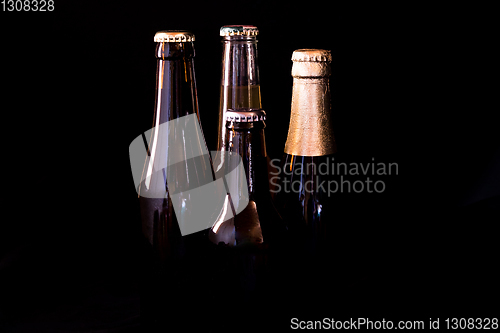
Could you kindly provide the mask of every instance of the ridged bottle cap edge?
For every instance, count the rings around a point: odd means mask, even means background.
[[[265,121],[266,119],[266,114],[264,110],[260,109],[258,109],[246,111],[238,110],[240,111],[231,111],[231,109],[227,111],[226,110],[225,115],[226,121],[239,122],[252,122]]]
[[[155,34],[154,39],[155,42],[194,42],[195,40],[195,36],[192,32],[184,30],[166,30],[162,31],[159,31]]]
[[[256,26],[246,25],[227,25],[220,28],[220,36],[232,36],[236,35],[249,36],[254,36],[258,35],[259,32]]]
[[[322,49],[298,49],[293,52],[291,60],[295,62],[331,62],[332,60],[331,51]]]

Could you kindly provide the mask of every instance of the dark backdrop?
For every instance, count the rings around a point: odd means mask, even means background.
[[[383,161],[399,163],[399,175],[384,177],[386,188],[383,194],[344,194],[336,223],[346,225],[349,252],[366,267],[362,281],[353,291],[351,302],[390,319],[398,313],[409,319],[431,316],[487,316],[498,310],[498,284],[498,242],[493,229],[498,222],[499,192],[499,137],[494,115],[498,106],[490,103],[493,92],[492,44],[488,34],[493,25],[488,8],[403,5],[347,5],[322,1],[295,3],[266,1],[238,2],[110,1],[100,2],[55,0],[54,12],[1,12],[2,117],[5,178],[0,251],[0,325],[30,331],[54,328],[64,331],[88,330],[108,322],[119,327],[136,327],[138,314],[140,221],[136,194],[130,170],[128,146],[134,138],[152,126],[156,66],[153,37],[157,30],[190,29],[197,35],[195,65],[201,120],[209,148],[215,148],[217,132],[221,53],[219,29],[224,24],[255,24],[260,30],[258,41],[262,104],[268,115],[266,134],[268,151],[272,158],[281,158],[287,133],[291,98],[291,53],[297,48],[322,48],[332,50],[332,117],[339,150],[353,162]],[[335,316],[327,306],[314,305],[325,316]],[[355,308],[346,314],[355,318],[361,314]],[[321,294],[309,301],[321,304]],[[281,326],[284,331],[290,324],[286,320]]]

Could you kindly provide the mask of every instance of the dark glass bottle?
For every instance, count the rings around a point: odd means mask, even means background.
[[[333,175],[327,171],[326,165],[332,164],[336,150],[336,144],[333,134],[330,113],[330,94],[329,81],[331,56],[330,51],[314,49],[300,49],[293,52],[292,61],[293,91],[289,131],[280,168],[279,181],[274,181],[280,185],[276,188],[275,199],[276,205],[287,225],[292,247],[302,255],[319,255],[328,243],[328,228],[332,221],[334,205],[330,194],[326,185]]]
[[[259,73],[257,59],[257,39],[258,30],[255,26],[243,25],[227,25],[220,28],[220,36],[222,37],[223,49],[221,82],[219,108],[219,122],[218,131],[217,154],[214,158],[214,168],[217,178],[224,178],[229,163],[225,160],[229,155],[226,149],[227,134],[226,113],[228,109],[261,109]],[[228,194],[226,201],[224,212],[209,233],[210,240],[215,244],[236,245],[233,216],[237,214],[234,205]]]
[[[193,59],[195,55],[193,42],[195,37],[190,31],[159,31],[155,36],[156,45],[157,73],[156,98],[153,128],[145,140],[148,140],[148,156],[143,171],[143,179],[139,188],[139,194],[145,255],[143,259],[143,292],[141,302],[141,316],[143,325],[151,331],[183,324],[181,318],[184,318],[183,302],[197,290],[197,283],[192,280],[203,268],[200,264],[208,242],[206,230],[183,235],[181,231],[195,208],[189,197],[181,194],[214,181],[214,175],[210,159],[202,133],[187,130],[199,125],[198,103]],[[183,156],[192,158],[178,158]]]
[[[264,218],[264,209],[273,208],[272,200],[269,191],[268,168],[268,159],[266,151],[264,135],[264,125],[265,113],[261,109],[261,102],[259,72],[257,57],[257,27],[248,25],[228,25],[221,28],[220,33],[223,38],[223,51],[221,96],[219,108],[219,128],[218,153],[214,160],[214,167],[217,177],[233,177],[231,184],[241,184],[241,179],[235,179],[240,173],[231,171],[237,170],[238,160],[230,156],[237,156],[241,157],[247,179],[245,193],[240,193],[241,187],[228,188],[228,197],[226,211],[231,212],[229,218],[222,215],[220,221],[216,222],[209,233],[210,240],[216,244],[220,243],[231,246],[235,246],[243,244],[268,244],[273,237],[273,229],[265,230],[267,226],[258,222]],[[249,202],[247,206],[239,207],[241,199],[248,194]],[[270,209],[269,213],[279,219],[279,215],[275,209]],[[227,114],[230,110],[232,118],[228,118]]]
[[[224,170],[229,195],[234,211],[234,217],[225,221],[217,221],[209,232],[210,239],[216,244],[221,243],[232,246],[253,246],[257,248],[264,248],[279,236],[281,219],[273,204],[269,187],[268,174],[268,164],[264,132],[265,124],[265,114],[264,110],[241,109],[237,111],[230,109],[226,111],[226,156]],[[240,166],[242,171],[238,172]]]
[[[209,238],[214,245],[216,258],[214,280],[210,288],[227,297],[242,299],[242,303],[258,299],[270,285],[269,272],[275,259],[274,250],[279,248],[279,242],[285,231],[281,218],[273,204],[269,187],[268,166],[264,128],[265,113],[261,108],[259,78],[256,49],[256,39],[257,29],[252,26],[223,26],[220,33],[224,38],[224,55],[222,75],[221,102],[219,115],[222,128],[219,132],[219,145],[217,154],[213,161],[217,179],[224,178],[227,191],[225,212],[209,231]],[[240,318],[241,314],[233,313],[232,318]]]
[[[144,178],[139,191],[141,206],[142,226],[143,234],[158,255],[161,261],[176,260],[184,256],[187,249],[184,244],[196,235],[192,234],[182,237],[171,196],[172,192],[177,193],[202,186],[214,180],[213,170],[203,135],[191,135],[183,127],[193,126],[190,121],[197,121],[200,127],[194,67],[194,35],[187,31],[160,31],[155,35],[157,64],[157,81],[155,110],[153,128],[150,135],[148,151],[149,157],[143,172]],[[191,209],[190,202],[186,200],[182,214],[188,214]],[[168,127],[167,122],[181,119],[185,122],[177,123],[177,127]],[[177,158],[186,155],[195,157],[184,159]]]
[[[226,184],[228,191],[228,201],[232,203],[231,208],[233,212],[232,217],[218,220],[209,231],[209,239],[213,242],[216,261],[214,265],[214,280],[210,289],[227,297],[239,299],[250,308],[244,311],[251,311],[252,304],[260,304],[276,283],[274,272],[276,265],[280,258],[281,243],[286,233],[285,226],[273,203],[269,187],[268,168],[264,129],[265,112],[261,110],[241,109],[237,111],[230,109],[226,112],[226,157],[223,169],[225,173]],[[244,317],[241,313],[227,313],[234,319]],[[239,304],[239,310],[247,309]]]

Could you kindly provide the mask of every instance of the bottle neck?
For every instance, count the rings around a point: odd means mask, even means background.
[[[290,124],[284,152],[290,155],[309,156],[321,156],[331,154],[336,151],[336,146],[333,134],[330,113],[331,109],[330,100],[330,92],[328,76],[316,76],[312,77],[302,76],[294,76],[292,98]]]
[[[259,73],[257,58],[257,40],[255,36],[228,36],[223,38],[223,52],[222,75],[222,86],[257,86],[260,84]],[[234,99],[238,100],[236,95]]]
[[[155,119],[156,126],[162,123],[191,114],[197,114],[199,119],[198,108],[198,104],[194,68],[194,47],[192,42],[161,42],[156,45],[157,73]]]
[[[248,192],[252,201],[257,194],[265,191],[269,192],[267,173],[267,157],[264,132],[265,124],[262,120],[258,122],[243,123],[231,122],[227,122],[226,126],[227,132],[226,136],[227,144],[227,150],[232,154],[237,154],[241,157],[247,179]],[[236,166],[231,166],[227,169],[232,170]]]
[[[222,149],[225,145],[225,113],[228,109],[232,109],[236,110],[245,108],[252,109],[261,109],[261,100],[259,71],[257,57],[257,43],[256,36],[226,36],[223,40],[223,51],[221,91],[219,117],[219,132],[218,149]]]
[[[149,145],[148,158],[145,165],[146,187],[157,197],[165,192],[165,184],[169,182],[168,189],[170,193],[179,193],[184,189],[194,184],[205,184],[207,179],[213,180],[213,174],[210,157],[207,153],[206,145],[199,121],[198,106],[193,59],[194,49],[191,42],[159,42],[156,49],[157,67],[156,104],[152,129],[146,139]],[[194,169],[190,169],[186,161],[196,161]]]

